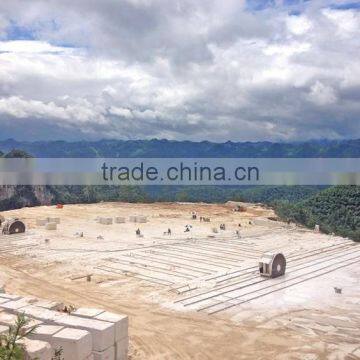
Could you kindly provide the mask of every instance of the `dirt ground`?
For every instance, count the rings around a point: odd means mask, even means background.
[[[326,235],[268,219],[274,215],[271,210],[256,205],[244,204],[247,212],[233,212],[234,204],[215,205],[197,204],[141,204],[103,203],[90,205],[69,205],[60,210],[53,207],[42,207],[23,209],[1,213],[7,218],[16,216],[24,220],[28,228],[25,235],[0,236],[0,280],[8,292],[60,301],[78,306],[100,307],[111,311],[128,314],[130,319],[130,359],[360,359],[360,270],[357,261],[359,248],[350,241],[339,237]],[[289,274],[283,279],[258,283],[260,277],[255,272],[245,275],[246,269],[256,266],[261,253],[270,250],[283,252],[289,259]],[[60,217],[61,222],[56,231],[48,231],[36,224],[36,220],[49,216]],[[101,225],[95,220],[99,216],[125,216],[126,224]],[[140,214],[149,217],[146,225],[128,222],[129,215]],[[210,217],[210,223],[190,219],[192,210],[202,217]],[[226,230],[214,232],[222,223],[226,223]],[[92,282],[87,282],[83,276],[92,273]],[[139,227],[144,237],[137,237],[135,231]],[[340,287],[343,294],[335,294],[334,287]],[[203,308],[222,310],[213,314]],[[191,231],[184,233],[185,225],[191,225]],[[171,236],[164,234],[169,227],[173,231]],[[251,297],[244,290],[253,288]]]

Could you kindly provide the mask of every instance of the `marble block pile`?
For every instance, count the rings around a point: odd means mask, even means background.
[[[36,225],[39,226],[44,226],[46,230],[55,230],[57,229],[57,225],[60,224],[60,218],[54,217],[46,217],[48,218],[40,219],[36,219]]]
[[[0,333],[7,332],[8,326],[14,324],[17,314],[23,313],[31,320],[29,326],[37,325],[36,331],[23,341],[23,345],[29,358],[35,358],[39,360],[51,360],[56,350],[61,348],[63,360],[126,360],[128,356],[128,319],[126,315],[111,313],[100,309],[80,308],[70,314],[59,311],[63,306],[59,303],[32,298],[0,293]]]

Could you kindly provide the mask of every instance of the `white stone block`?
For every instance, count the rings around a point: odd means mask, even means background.
[[[0,312],[0,325],[7,327],[14,325],[17,319],[17,315],[3,312]],[[38,320],[34,319],[30,319],[29,323],[23,328],[26,330],[28,330],[35,326],[38,326],[42,325],[42,322]]]
[[[57,325],[40,325],[30,336],[29,334],[29,338],[36,340],[38,340],[48,342],[51,344],[52,336],[54,335],[64,328],[64,327]]]
[[[112,346],[115,342],[115,329],[114,324],[107,322],[94,319],[90,319],[82,318],[76,316],[70,315],[64,315],[57,319],[56,318],[56,323],[68,327],[85,330],[89,332],[92,336],[93,342],[93,351],[102,351]]]
[[[126,221],[125,217],[115,217],[115,223],[125,223]]]
[[[47,223],[45,226],[45,229],[48,230],[56,230],[57,228],[57,223],[53,222],[49,222],[51,223]]]
[[[50,310],[60,311],[64,306],[64,304],[59,302],[40,299],[34,304],[38,307],[44,308]]]
[[[53,349],[57,349],[62,348],[63,352],[61,353],[65,360],[76,360],[85,359],[91,354],[92,350],[92,338],[89,332],[85,330],[74,329],[70,328],[65,328],[57,333],[52,337],[51,344]]]
[[[12,313],[19,313],[22,308],[30,305],[35,302],[36,302],[36,299],[31,297],[25,297],[14,301],[10,301],[0,304],[0,308]]]
[[[16,300],[22,299],[21,298],[21,296],[5,293],[0,293],[0,298],[4,298],[15,301]]]
[[[115,358],[115,348],[116,347],[112,346],[107,349],[101,352],[95,351],[93,352],[94,358],[94,360],[114,360]]]
[[[26,353],[26,355],[25,360],[35,359],[40,360],[51,360],[53,353],[53,351],[49,343],[41,341],[28,339],[24,338],[19,342],[24,346]]]
[[[73,315],[86,318],[93,318],[98,315],[99,315],[105,311],[101,309],[92,308],[80,307],[82,308],[78,308],[76,311],[72,312],[72,316]]]
[[[39,226],[45,226],[47,222],[47,220],[45,219],[36,219],[36,225]]]
[[[0,312],[0,325],[5,326],[13,325],[15,323],[17,316],[13,314],[2,312]]]
[[[53,223],[60,224],[60,218],[58,217],[48,217],[47,220],[48,223]]]
[[[136,222],[141,223],[146,223],[147,221],[147,217],[145,216],[137,216],[136,218]]]
[[[101,225],[102,224],[105,225],[109,225],[113,224],[113,220],[114,219],[110,218],[101,217],[99,221]]]
[[[42,321],[47,324],[51,324],[56,323],[57,319],[63,317],[64,315],[65,314],[57,311],[50,310],[32,305],[29,305],[18,310],[24,313],[28,316]]]
[[[121,314],[117,314],[106,311],[96,316],[95,315],[95,319],[103,321],[106,321],[114,324],[115,328],[115,342],[128,337],[128,327],[129,325],[128,316]]]
[[[0,304],[3,304],[10,301],[9,299],[1,298],[0,299]]]
[[[115,347],[115,360],[127,360],[128,358],[129,340],[129,338],[127,337],[121,340],[116,342]]]

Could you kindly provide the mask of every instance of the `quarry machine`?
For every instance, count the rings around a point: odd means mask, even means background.
[[[286,265],[286,261],[285,256],[281,253],[265,253],[262,257],[259,262],[259,269],[260,275],[265,277],[274,278],[285,275]]]
[[[25,224],[21,221],[19,219],[15,218],[16,219],[9,219],[5,221],[3,226],[2,233],[5,235],[11,235],[15,234],[24,233],[26,229]]]

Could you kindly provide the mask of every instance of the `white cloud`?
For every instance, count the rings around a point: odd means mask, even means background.
[[[311,85],[309,96],[309,100],[316,104],[321,106],[325,105],[329,105],[334,103],[337,101],[337,97],[335,92],[334,89],[330,86],[325,85],[319,81],[315,81],[317,82],[312,86]]]
[[[83,0],[54,2],[45,1],[3,0],[0,4],[0,109],[0,124],[10,118],[16,134],[17,121],[24,120],[70,130],[78,136],[107,137],[162,137],[198,140],[288,140],[318,136],[347,137],[360,136],[359,120],[360,62],[358,55],[359,11],[327,8],[329,1],[303,3],[299,15],[289,15],[289,10],[278,2],[276,8],[250,12],[243,1],[230,0],[222,3],[214,0],[199,2],[184,0],[164,3],[156,0],[112,0],[101,2]],[[35,40],[7,40],[2,34],[15,23],[24,31],[30,31]],[[36,136],[36,125],[31,135]]]
[[[14,41],[0,41],[0,52],[21,53],[36,53],[34,54],[43,53],[67,53],[72,54],[72,49],[63,47],[53,46],[46,42],[42,41],[20,40]]]
[[[12,97],[0,99],[0,113],[10,115],[16,118],[28,118],[51,119],[56,119],[68,122],[85,123],[90,122],[97,123],[106,122],[104,116],[104,110],[102,107],[94,105],[85,100],[78,99],[74,104],[70,104],[66,106],[60,106],[52,102],[46,103],[35,100],[26,100],[22,98],[14,96],[10,96]]]
[[[287,25],[288,29],[292,34],[297,35],[303,35],[309,31],[312,27],[312,24],[310,20],[305,16],[296,16],[292,15],[294,16],[289,16],[286,20]]]
[[[350,10],[344,10],[324,9],[323,14],[336,26],[337,30],[337,34],[341,37],[346,37],[356,35],[360,30],[360,16],[359,12]]]
[[[109,110],[109,112],[110,114],[126,118],[126,119],[130,119],[133,118],[133,114],[132,113],[129,109],[112,106]]]

